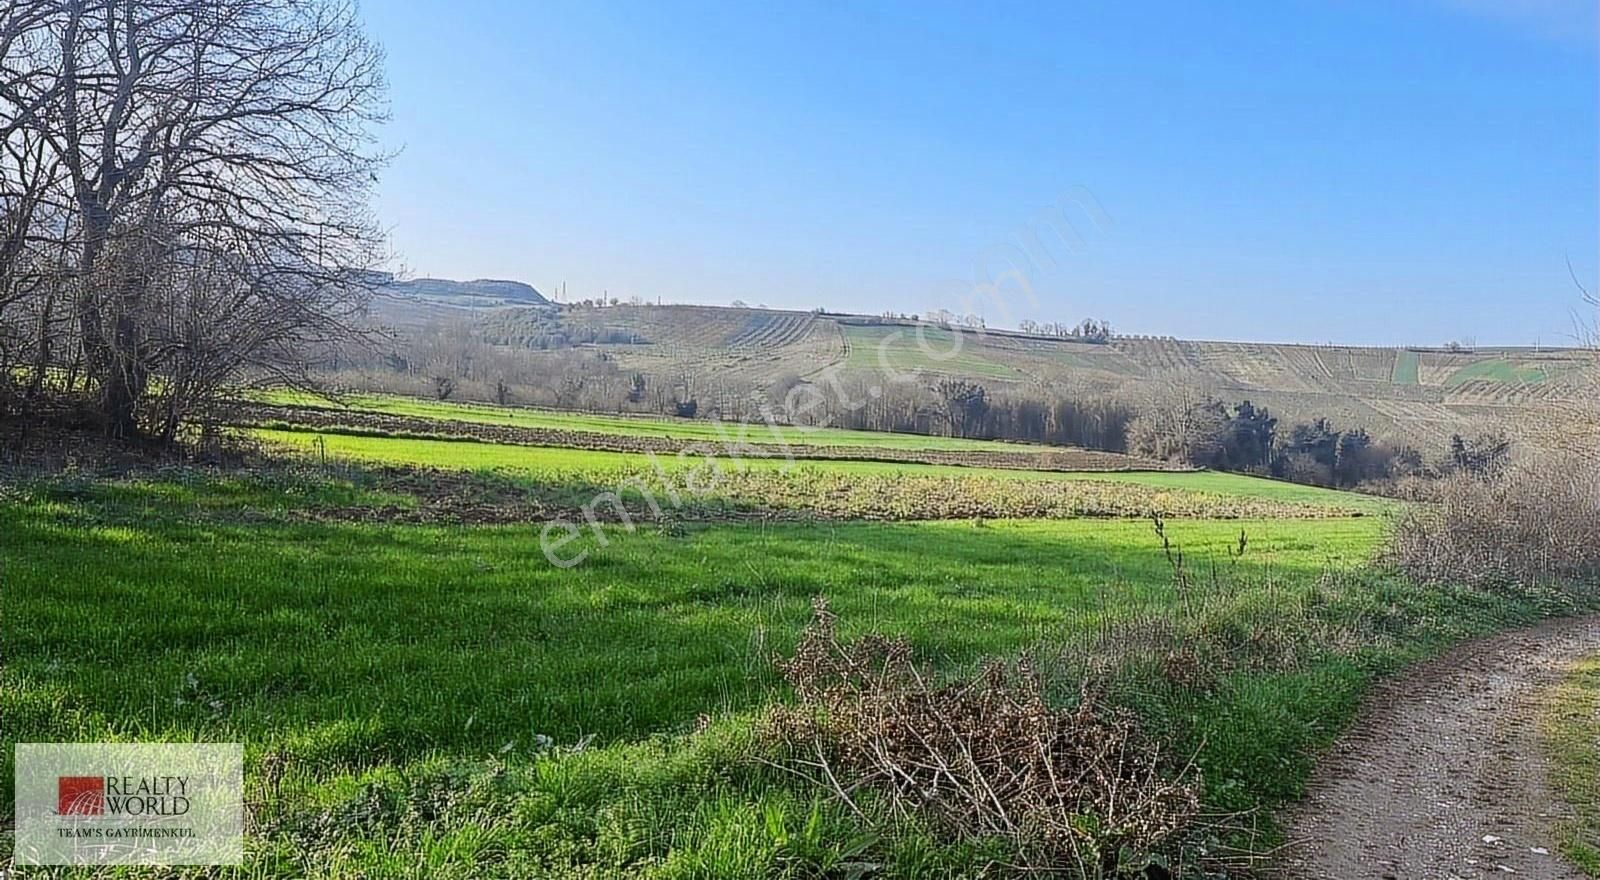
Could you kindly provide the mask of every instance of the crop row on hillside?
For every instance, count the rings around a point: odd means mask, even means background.
[[[1410,350],[1400,350],[1396,355],[1390,379],[1397,385],[1414,386],[1419,384],[1419,374],[1420,358],[1417,352]]]
[[[780,347],[800,341],[810,330],[815,317],[809,313],[777,312],[758,312],[753,315],[745,326],[727,340],[729,347]]]
[[[1475,361],[1452,372],[1444,381],[1444,385],[1451,387],[1474,381],[1482,381],[1512,384],[1536,384],[1544,382],[1549,376],[1542,365],[1518,362],[1509,359],[1498,358]]]

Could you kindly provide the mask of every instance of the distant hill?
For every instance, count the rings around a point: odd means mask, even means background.
[[[444,304],[471,307],[510,305],[530,306],[547,304],[548,300],[530,285],[518,281],[487,279],[461,281],[433,278],[419,278],[405,281],[390,281],[385,287],[390,292],[400,295],[440,301]]]
[[[405,330],[414,330],[435,323],[470,322],[488,312],[514,307],[526,314],[550,306],[549,301],[530,285],[517,281],[490,279],[463,281],[434,278],[398,280],[390,273],[372,272],[367,274],[377,293],[371,303],[371,314],[381,324]]]
[[[1453,350],[1434,347],[1381,347],[1196,341],[1124,335],[1099,343],[1013,331],[964,332],[958,345],[951,330],[906,320],[752,308],[622,305],[601,308],[565,306],[479,313],[488,336],[509,344],[541,338],[553,320],[564,326],[605,328],[607,342],[593,343],[621,368],[657,375],[766,385],[786,379],[819,377],[825,370],[870,381],[882,361],[895,371],[918,370],[925,376],[951,375],[970,379],[996,391],[1037,389],[1058,396],[1109,394],[1132,398],[1154,382],[1195,382],[1228,403],[1246,399],[1269,408],[1287,422],[1327,416],[1343,428],[1364,427],[1376,435],[1439,451],[1454,433],[1469,434],[1536,417],[1547,401],[1574,399],[1596,357],[1578,349],[1499,347]],[[915,340],[918,328],[938,356],[930,357]]]

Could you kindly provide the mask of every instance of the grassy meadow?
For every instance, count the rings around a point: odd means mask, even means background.
[[[844,365],[859,372],[882,375],[884,366],[898,373],[919,372],[1017,380],[1019,373],[1014,368],[986,357],[987,353],[971,333],[929,327],[877,326],[843,325],[842,330],[849,351]]]
[[[411,398],[396,395],[364,394],[346,396],[337,403],[305,392],[279,390],[262,393],[262,402],[285,405],[339,408],[429,419],[452,420],[484,424],[590,432],[623,436],[655,437],[717,444],[731,438],[753,443],[782,443],[794,446],[855,446],[873,448],[967,451],[1014,450],[1031,446],[1009,442],[911,434],[897,434],[824,427],[806,428],[758,423],[747,426],[732,422],[721,426],[707,419],[673,419],[648,415],[608,415]]]
[[[1030,652],[1071,700],[1084,656],[1117,656],[1109,687],[1180,754],[1192,754],[1212,809],[1252,809],[1295,796],[1315,751],[1348,719],[1369,677],[1457,637],[1559,609],[1560,603],[1410,587],[1367,566],[1384,528],[1380,517],[1296,521],[1172,520],[1165,527],[1193,577],[1179,580],[1148,522],[1107,520],[709,525],[585,534],[592,556],[582,567],[559,571],[542,559],[533,526],[407,526],[213,514],[381,502],[341,489],[307,492],[228,478],[118,482],[45,482],[13,487],[0,511],[6,541],[7,647],[0,706],[10,740],[242,740],[247,746],[247,785],[258,825],[245,874],[264,876],[804,876],[866,860],[890,876],[953,876],[978,871],[990,856],[982,841],[953,840],[890,814],[855,817],[806,782],[757,761],[761,708],[787,698],[772,662],[792,648],[814,596],[827,596],[848,634],[903,634],[940,675],[970,671],[982,658]],[[1196,647],[1203,684],[1161,672],[1167,642]]]
[[[744,711],[767,698],[773,684],[768,653],[788,650],[816,595],[826,596],[851,628],[901,632],[944,662],[959,664],[1092,630],[1099,620],[1172,603],[1163,560],[1148,523],[1083,521],[800,526],[707,526],[678,535],[614,531],[586,565],[562,571],[545,562],[531,527],[448,528],[312,524],[197,524],[136,491],[105,499],[101,515],[48,500],[6,511],[15,675],[39,682],[67,680],[96,712],[91,727],[38,731],[60,736],[131,728],[160,733],[215,721],[233,732],[256,731],[303,759],[403,758],[437,747],[522,741],[540,733],[568,743],[590,734],[605,742],[685,727],[700,712]],[[1302,587],[1324,570],[1347,570],[1363,561],[1378,530],[1374,520],[1328,520],[1313,524],[1176,522],[1168,528],[1198,563],[1221,560],[1241,528],[1250,533],[1252,565]],[[110,640],[129,620],[96,616],[105,604],[136,609],[144,651]],[[201,698],[177,705],[191,673],[198,693],[224,702],[218,714]],[[138,502],[139,518],[119,519]]]
[[[576,479],[592,487],[612,487],[630,475],[659,469],[671,473],[704,466],[704,458],[530,446],[478,442],[470,440],[413,438],[270,428],[250,430],[251,437],[308,455],[376,464],[424,466],[516,474],[556,482]],[[902,476],[994,481],[1111,483],[1212,496],[1261,499],[1289,503],[1344,508],[1367,513],[1382,513],[1395,507],[1389,500],[1373,496],[1223,472],[1101,471],[1038,471],[912,463],[839,460],[722,458],[717,466],[729,471],[796,472],[865,477]]]
[[[1577,608],[1570,595],[1414,586],[1376,562],[1396,504],[1382,499],[1229,474],[1153,472],[1075,473],[855,461],[722,460],[732,477],[718,503],[803,512],[804,518],[722,518],[715,503],[670,519],[584,526],[562,554],[583,564],[555,567],[540,545],[546,519],[657,465],[641,454],[301,430],[252,429],[282,467],[254,470],[154,469],[117,476],[43,475],[0,482],[7,648],[0,686],[6,741],[159,740],[244,742],[251,823],[246,866],[224,877],[952,877],[1004,873],[1007,849],[992,839],[964,837],[863,791],[851,807],[775,761],[766,718],[795,697],[775,665],[794,651],[818,598],[825,598],[846,640],[874,634],[903,637],[936,681],[972,675],[992,659],[1026,657],[1057,705],[1073,706],[1091,684],[1097,701],[1127,712],[1169,757],[1168,771],[1198,785],[1207,819],[1159,857],[1190,872],[1237,873],[1277,842],[1270,810],[1298,796],[1317,754],[1349,721],[1372,679],[1467,636]],[[668,476],[685,474],[697,460],[659,457]],[[1025,510],[1026,517],[967,515],[968,510]],[[416,401],[412,414],[456,412]]]

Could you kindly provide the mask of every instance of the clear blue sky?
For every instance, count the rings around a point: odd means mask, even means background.
[[[571,298],[596,295],[873,312],[963,309],[984,258],[1038,228],[1041,210],[1087,191],[1109,220],[1096,225],[1073,209],[1085,246],[1030,269],[1033,302],[1008,285],[1005,308],[972,306],[995,323],[1104,317],[1121,331],[1198,338],[1405,344],[1474,336],[1479,343],[1562,342],[1579,301],[1566,264],[1593,290],[1597,269],[1597,26],[1594,0],[1387,0],[1328,2],[941,4],[630,4],[367,0],[362,14],[388,53],[393,118],[382,137],[401,152],[383,179],[378,209],[404,268],[417,275],[518,278],[546,292],[564,280]]]

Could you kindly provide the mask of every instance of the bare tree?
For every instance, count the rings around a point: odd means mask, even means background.
[[[1560,378],[1561,396],[1549,402],[1549,417],[1534,420],[1525,420],[1514,426],[1519,440],[1542,450],[1572,456],[1592,470],[1599,459],[1595,451],[1600,449],[1600,297],[1581,281],[1569,260],[1567,268],[1582,305],[1573,315],[1574,335],[1586,358],[1577,370]]]
[[[366,199],[381,160],[369,130],[384,115],[382,55],[361,33],[352,4],[332,0],[12,0],[0,25],[0,134],[44,147],[34,166],[59,168],[59,186],[44,199],[63,205],[61,278],[74,301],[77,335],[109,434],[130,436],[151,425],[168,434],[187,406],[175,401],[253,373],[290,381],[302,375],[295,352],[307,343],[348,331],[379,242]],[[145,413],[154,376],[166,405]]]
[[[1137,393],[1137,414],[1127,425],[1127,445],[1130,453],[1166,460],[1182,461],[1193,464],[1207,463],[1214,457],[1221,443],[1226,416],[1220,405],[1198,377],[1187,373],[1177,373],[1164,376],[1156,376],[1141,385]]]
[[[63,171],[60,160],[39,124],[43,98],[50,92],[35,85],[51,77],[48,5],[11,0],[0,6],[0,91],[35,91],[39,95],[25,105],[0,100],[0,374],[8,385],[18,367],[33,361],[36,366],[31,384],[35,387],[44,379],[42,361],[47,360],[60,281],[50,269],[51,258],[58,255],[64,213],[59,185]]]
[[[947,378],[939,381],[933,389],[938,398],[940,414],[944,422],[948,436],[968,436],[978,425],[989,410],[989,401],[986,389],[981,385],[961,379]]]

